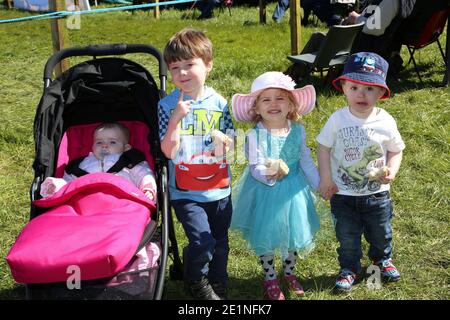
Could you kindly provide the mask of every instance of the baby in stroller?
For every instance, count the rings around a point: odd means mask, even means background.
[[[72,161],[65,168],[63,178],[47,177],[41,186],[40,194],[44,197],[51,196],[63,187],[67,183],[83,175],[96,172],[103,172],[112,173],[122,177],[133,183],[137,187],[152,201],[156,199],[156,183],[154,174],[145,160],[145,156],[141,151],[132,148],[129,142],[129,129],[122,124],[115,122],[101,124],[95,128],[93,136],[92,151],[88,156],[79,158]]]

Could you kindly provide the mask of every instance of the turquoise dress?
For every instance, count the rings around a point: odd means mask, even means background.
[[[266,158],[281,159],[289,166],[289,173],[281,180],[270,186],[256,180],[252,175],[248,166],[233,189],[233,212],[231,228],[239,230],[257,255],[274,254],[278,249],[284,258],[289,251],[297,251],[312,248],[314,237],[319,228],[319,219],[315,208],[313,195],[305,175],[299,166],[302,133],[299,125],[292,123],[290,133],[286,137],[272,135],[264,128],[255,128],[258,146]]]

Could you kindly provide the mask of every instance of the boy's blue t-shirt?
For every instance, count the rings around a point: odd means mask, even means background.
[[[226,99],[221,96],[213,89],[206,86],[203,96],[195,102],[188,95],[184,94],[184,101],[190,101],[190,112],[181,120],[180,146],[175,158],[169,161],[169,188],[171,200],[188,199],[198,202],[208,202],[220,200],[230,195],[231,191],[231,174],[228,166],[211,155],[214,148],[210,134],[211,130],[216,129],[230,135],[234,128]],[[164,138],[170,117],[178,102],[180,90],[176,89],[172,93],[160,100],[158,107],[159,129],[160,140]],[[210,164],[207,167],[201,164]],[[211,188],[211,184],[217,187]]]

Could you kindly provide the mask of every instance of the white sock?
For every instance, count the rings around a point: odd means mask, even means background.
[[[276,275],[274,263],[274,255],[263,255],[258,258],[260,258],[260,262],[263,268],[263,270],[265,274],[265,280],[273,280],[277,278]]]
[[[297,252],[295,251],[289,251],[288,254],[287,258],[284,259],[283,264],[284,275],[286,276],[291,275],[295,272],[293,272],[295,265],[297,256]]]

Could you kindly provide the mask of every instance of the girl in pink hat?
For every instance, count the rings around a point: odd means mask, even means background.
[[[254,80],[250,94],[235,94],[232,99],[232,110],[237,121],[254,123],[255,127],[246,135],[245,152],[249,164],[234,188],[232,228],[240,230],[251,247],[259,257],[265,274],[264,287],[264,298],[271,300],[284,300],[285,296],[281,290],[274,266],[274,254],[279,250],[283,259],[284,278],[289,289],[295,294],[300,296],[305,293],[293,271],[299,250],[312,248],[314,235],[319,230],[319,221],[314,205],[314,199],[311,191],[317,189],[319,182],[319,173],[310,155],[310,151],[305,142],[305,129],[298,121],[300,115],[307,114],[314,108],[316,95],[313,86],[309,85],[295,90],[295,82],[288,76],[280,72],[266,72]]]

